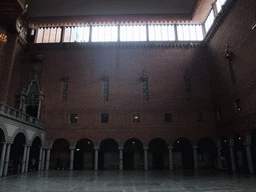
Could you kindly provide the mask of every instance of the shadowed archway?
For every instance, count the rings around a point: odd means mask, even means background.
[[[142,142],[139,140],[134,138],[126,141],[124,145],[124,151],[123,162],[124,170],[142,169],[144,168],[144,161],[143,146]]]
[[[119,156],[118,143],[113,139],[107,138],[109,139],[105,139],[101,142],[99,152],[99,170],[108,169],[118,169],[119,165]]]
[[[93,169],[94,161],[94,146],[92,141],[88,139],[82,139],[78,141],[75,148],[74,157],[74,169],[77,170],[89,169]]]
[[[55,140],[52,146],[51,154],[50,167],[52,169],[60,170],[63,169],[67,169],[68,165],[69,166],[68,162],[70,162],[70,151],[69,146],[70,148],[69,142],[65,139],[62,138],[60,139]]]
[[[148,157],[149,161],[149,168],[154,169],[167,169],[169,164],[168,153],[168,148],[166,143],[163,139],[159,138],[156,138],[150,141],[148,149],[149,151]]]

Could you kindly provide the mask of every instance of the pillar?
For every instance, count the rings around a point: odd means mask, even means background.
[[[38,171],[41,170],[42,158],[42,146],[40,146],[40,151],[39,158]]]
[[[94,147],[95,153],[95,161],[94,170],[97,171],[98,169],[98,153],[99,147]]]
[[[148,152],[147,154],[148,150],[148,147],[143,147],[144,151],[144,168],[146,172],[148,169]]]
[[[254,174],[253,164],[252,157],[251,153],[250,144],[247,144],[246,147],[246,151],[248,164],[249,172],[250,174]]]
[[[218,141],[217,146],[218,158],[222,157],[221,156],[221,141]]]
[[[4,159],[5,160],[6,146],[8,145],[4,142],[3,141],[3,145],[1,157],[0,173],[0,177],[2,177],[3,173],[4,163],[5,165],[4,161],[5,163]]]
[[[193,150],[194,162],[194,168],[197,169],[198,169],[198,164],[197,151],[198,146],[193,146]]]
[[[172,155],[173,146],[168,146],[169,152],[169,169],[172,170],[173,170],[173,153]]]
[[[26,165],[25,172],[27,172],[28,171],[29,161],[30,150],[30,146],[27,146],[27,150],[26,161]]]
[[[42,160],[41,170],[44,170],[45,162],[45,149],[43,149]]]
[[[24,173],[25,171],[26,160],[27,152],[27,145],[24,145],[24,151],[22,161],[22,168],[21,173]]]
[[[123,146],[119,147],[119,153],[120,151],[119,156],[119,170],[122,171],[123,169],[123,147],[121,147]]]
[[[75,147],[70,147],[71,152],[70,157],[70,170],[73,170],[74,154]]]
[[[9,161],[9,160],[11,145],[13,143],[8,143],[7,147],[7,151],[5,159],[4,175],[5,176],[7,176]]]
[[[48,148],[47,151],[46,164],[46,170],[49,170],[50,154],[50,150],[52,149]]]
[[[235,161],[234,157],[233,146],[234,145],[230,144],[230,155],[231,159],[232,171],[236,171]]]

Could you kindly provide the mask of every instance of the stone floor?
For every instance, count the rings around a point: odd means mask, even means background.
[[[84,191],[97,192],[144,192],[185,192],[189,191],[198,192],[224,192],[256,192],[256,176],[249,176],[233,174],[229,174],[225,172],[209,171],[204,170],[190,171],[179,170],[171,171],[122,171],[124,172],[116,171],[100,171],[96,172],[92,171],[79,171],[57,170],[53,170],[49,171],[33,172],[24,174],[14,175],[0,178],[0,192],[69,192],[67,191],[76,192]]]

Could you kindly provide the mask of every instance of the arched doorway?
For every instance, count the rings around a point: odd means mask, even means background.
[[[69,146],[70,148],[69,142],[65,139],[61,138],[54,141],[51,152],[50,168],[53,169],[59,170],[63,169],[67,169],[69,165],[70,159],[70,151]]]
[[[40,152],[40,148],[42,145],[41,139],[39,137],[35,137],[35,139],[33,141],[32,145],[30,149],[29,161],[28,170],[30,171],[34,171],[32,170],[36,171],[38,170],[39,160]]]
[[[75,170],[92,169],[94,168],[94,146],[92,141],[88,139],[82,139],[78,141],[75,148],[74,157],[74,168]]]
[[[205,168],[215,168],[215,159],[217,156],[217,149],[213,140],[209,138],[203,138],[199,140],[198,145],[198,167],[202,169]]]
[[[26,143],[26,139],[24,134],[22,133],[18,133],[15,138],[13,143],[11,147],[10,153],[8,173],[15,173],[13,174],[21,173],[22,163],[24,151],[24,146]]]
[[[246,153],[245,146],[243,144],[243,140],[240,134],[236,133],[234,135],[234,150],[235,164],[237,173],[248,173],[249,171],[248,166]]]
[[[149,161],[149,168],[154,169],[163,169],[168,168],[169,161],[168,154],[168,148],[166,143],[164,140],[160,138],[156,138],[156,139],[151,140],[149,144],[149,149],[148,147],[149,153],[148,157]]]
[[[113,139],[106,139],[101,142],[99,152],[99,170],[108,169],[117,170],[119,166],[119,156],[118,143]]]
[[[193,151],[192,146],[189,140],[185,138],[180,138],[176,140],[173,145],[173,162],[174,168],[192,169],[194,168],[194,162]]]
[[[251,147],[252,157],[254,172],[255,175],[256,173],[256,129],[254,129],[252,130],[251,139],[252,144]]]
[[[124,170],[127,170],[140,169],[144,168],[144,158],[143,149],[143,145],[140,140],[136,139],[130,139],[126,141],[124,145],[124,149],[123,164]]]

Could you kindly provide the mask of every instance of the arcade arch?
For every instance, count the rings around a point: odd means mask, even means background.
[[[75,147],[74,156],[74,168],[75,170],[92,169],[94,168],[94,145],[92,141],[88,139],[82,139],[78,141]]]
[[[164,169],[169,167],[168,147],[166,143],[163,139],[159,138],[154,138],[156,139],[151,140],[148,146],[149,154],[148,153],[149,167],[151,169]]]
[[[192,146],[189,140],[185,138],[180,138],[176,140],[173,145],[173,160],[174,168],[192,169],[193,169],[194,165],[192,164],[194,163],[193,152]]]
[[[68,141],[65,139],[62,138],[55,140],[52,146],[50,162],[50,169],[63,169],[63,168],[67,169],[68,165],[69,167],[70,157],[70,148],[69,150],[70,145]]]
[[[124,170],[142,169],[144,168],[144,158],[143,145],[141,141],[137,139],[133,138],[126,141],[124,145],[124,151],[123,162]]]
[[[99,154],[99,158],[98,162],[99,170],[108,169],[118,169],[119,165],[119,155],[118,144],[116,141],[116,140],[108,138],[109,139],[105,139],[100,143]]]

